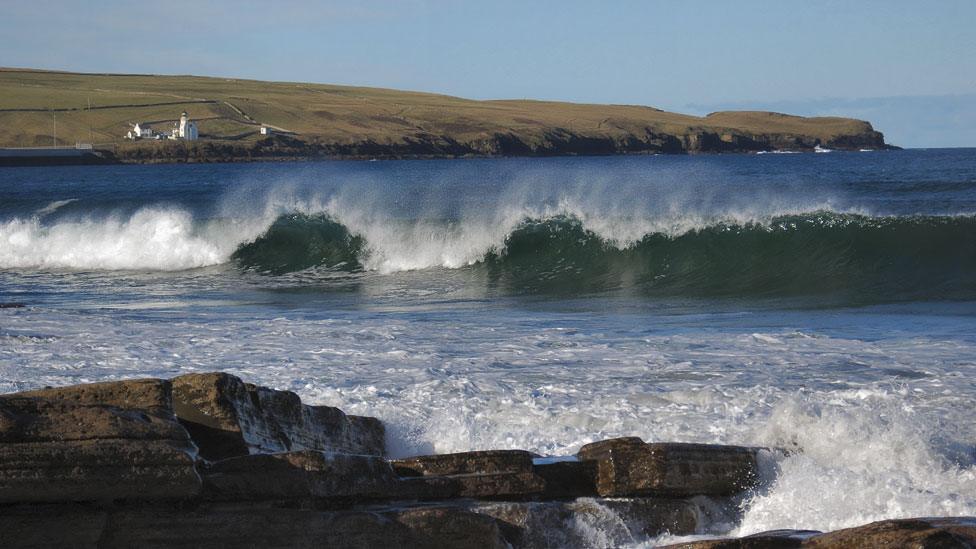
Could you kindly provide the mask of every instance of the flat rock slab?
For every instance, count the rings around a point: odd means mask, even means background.
[[[617,498],[611,499],[581,498],[573,501],[481,503],[470,506],[470,510],[491,516],[499,521],[507,539],[511,540],[514,546],[530,549],[556,547],[593,547],[599,536],[600,546],[611,547],[635,544],[661,534],[688,535],[695,533],[706,519],[701,502],[689,499],[659,498]],[[710,508],[728,503],[719,501],[708,501]]]
[[[976,517],[955,517],[951,518],[929,518],[890,520],[871,523],[863,526],[835,531],[812,537],[803,543],[803,547],[822,549],[837,549],[855,547],[867,549],[901,547],[917,547],[947,549],[976,547]]]
[[[481,499],[524,499],[538,497],[546,492],[546,480],[535,473],[533,462],[534,454],[519,450],[496,450],[420,456],[390,461],[397,474],[406,477],[441,477],[454,483],[456,491],[454,497]]]
[[[757,458],[758,449],[730,446],[680,443],[645,443],[640,438],[629,437],[602,441],[583,446],[576,456],[583,461],[592,461],[597,463],[596,490],[603,497],[647,495],[680,497],[697,495],[718,496],[734,495],[754,485],[758,481]]]
[[[2,397],[26,397],[82,406],[111,406],[126,410],[139,410],[169,418],[173,418],[172,397],[172,386],[168,380],[154,379],[136,379],[132,380],[93,383],[54,388],[48,388],[5,395]]]
[[[247,504],[226,504],[210,503],[187,509],[163,506],[119,506],[53,505],[9,507],[0,512],[0,546],[7,548],[37,547],[122,548],[138,547],[155,548],[325,547],[338,549],[391,548],[507,548],[511,546],[501,534],[496,521],[487,516],[459,508],[436,507],[379,511],[327,511]]]
[[[535,455],[529,452],[521,450],[490,450],[456,453],[418,456],[390,461],[396,472],[402,476],[447,475],[505,473],[531,473],[533,469],[533,459]]]
[[[126,410],[111,406],[89,406],[42,397],[16,395],[0,397],[0,502],[79,501],[129,499],[182,499],[199,494],[201,483],[195,468],[196,449],[185,431],[175,420],[138,410]]]
[[[666,549],[794,549],[802,547],[805,540],[822,532],[817,531],[795,530],[778,530],[774,531],[764,532],[740,538],[702,540],[665,546]]]
[[[826,533],[802,530],[784,530],[759,533],[740,538],[705,540],[667,546],[672,549],[771,549],[790,548],[845,549],[853,548],[867,549],[916,548],[947,549],[970,549],[976,546],[976,517],[944,517],[885,520],[865,525]]]
[[[381,499],[398,499],[403,491],[399,479],[385,460],[374,456],[352,455],[303,450],[289,453],[253,455],[223,460],[209,465],[204,471],[204,493],[207,498],[232,501],[290,499],[334,499],[346,502]]]
[[[586,497],[594,497],[598,495],[596,487],[597,464],[591,461],[587,462],[581,461],[558,461],[547,463],[536,463],[533,467],[534,472],[545,481],[545,490],[541,499],[556,499]]]
[[[430,508],[416,508],[392,512],[387,515],[410,530],[412,541],[422,547],[506,549],[513,547],[504,537],[497,521],[488,516],[457,507],[432,507]]]
[[[288,391],[279,391],[247,384],[235,376],[223,373],[181,375],[172,380],[174,411],[198,445],[202,457],[213,461],[256,453],[272,453],[305,449],[352,454],[385,455],[384,426],[376,418],[347,415],[335,407],[303,405],[296,394]]]

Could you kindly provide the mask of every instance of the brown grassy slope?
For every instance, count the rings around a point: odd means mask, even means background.
[[[399,151],[501,154],[525,153],[596,152],[727,150],[812,147],[814,143],[856,146],[877,146],[884,143],[867,122],[841,118],[806,118],[759,112],[722,112],[699,118],[641,106],[580,104],[521,100],[477,101],[441,95],[373,88],[187,76],[82,74],[8,69],[0,69],[0,146],[50,145],[55,115],[60,143],[89,142],[117,142],[135,122],[154,121],[156,129],[168,129],[183,109],[199,122],[202,135],[212,140],[256,143],[260,123],[294,132],[299,140],[338,151],[355,149],[362,144],[397,147]],[[94,109],[86,110],[89,98]],[[69,109],[53,113],[47,109]]]

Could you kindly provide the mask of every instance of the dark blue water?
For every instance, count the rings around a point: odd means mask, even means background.
[[[635,435],[648,439],[802,446],[804,454],[782,459],[776,487],[749,504],[741,531],[797,526],[828,529],[886,517],[976,514],[973,414],[976,390],[976,149],[814,154],[21,168],[0,170],[0,302],[22,302],[24,309],[0,309],[0,389],[206,370],[230,370],[257,382],[298,391],[305,399],[382,417],[390,426],[391,445],[400,453],[514,447],[559,454],[606,436]]]

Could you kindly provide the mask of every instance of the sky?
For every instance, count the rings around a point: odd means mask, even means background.
[[[778,110],[803,115],[845,115],[869,120],[894,144],[915,147],[976,146],[976,0],[913,2],[895,0],[739,1],[476,1],[421,0],[377,1],[246,0],[137,2],[113,0],[0,0],[0,66],[95,72],[186,74],[373,86],[443,93],[476,99],[523,98],[644,105],[695,114],[733,108]]]

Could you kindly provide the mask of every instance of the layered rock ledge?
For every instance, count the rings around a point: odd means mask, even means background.
[[[574,547],[615,546],[647,540],[663,534],[678,536],[704,534],[710,524],[735,522],[739,498],[759,483],[758,463],[765,449],[730,446],[648,442],[632,437],[606,440],[586,445],[574,456],[545,457],[519,450],[494,450],[390,459],[386,454],[384,425],[375,418],[347,415],[337,408],[305,405],[294,393],[255,386],[225,373],[183,375],[171,380],[149,379],[109,382],[0,395],[0,547]],[[693,542],[682,547],[969,547],[976,543],[976,519],[937,519],[891,521],[825,534],[804,531],[774,532],[745,538]]]

